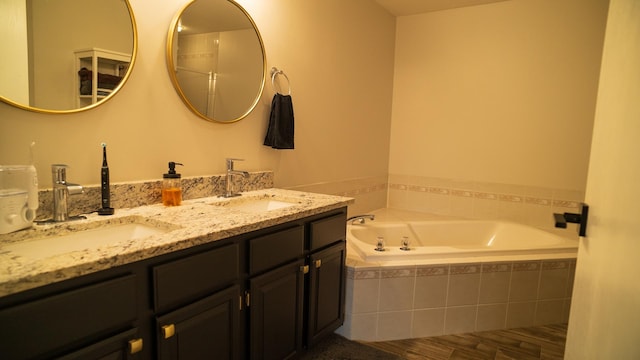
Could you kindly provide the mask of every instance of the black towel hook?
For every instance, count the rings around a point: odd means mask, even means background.
[[[271,70],[271,81],[273,90],[277,93],[281,95],[291,95],[291,86],[290,81],[288,77],[283,71],[276,68],[277,67],[272,67]],[[277,75],[281,75],[284,76],[287,81],[288,90],[287,94],[284,94],[277,90],[276,86],[275,85],[275,79]]]

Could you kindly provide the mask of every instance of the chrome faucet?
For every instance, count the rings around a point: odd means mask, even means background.
[[[68,199],[69,195],[81,194],[85,191],[81,185],[70,183],[66,181],[66,170],[69,166],[62,164],[52,164],[53,196],[53,221],[58,222],[69,220],[68,205]]]
[[[234,161],[242,161],[245,159],[226,158],[226,190],[225,194],[220,197],[228,198],[242,195],[238,192],[236,194],[233,190],[233,175],[241,175],[244,177],[248,177],[249,173],[245,171],[235,170],[234,167]]]
[[[351,222],[353,224],[357,223],[360,224],[364,224],[366,219],[373,220],[375,219],[375,215],[371,214],[366,214],[364,215],[358,215],[350,217],[347,220],[347,222]]]

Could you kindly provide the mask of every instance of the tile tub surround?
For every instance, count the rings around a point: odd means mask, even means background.
[[[35,226],[31,228],[0,236],[0,296],[6,295],[141,260],[180,250],[325,212],[346,206],[354,202],[351,198],[278,189],[267,189],[242,193],[242,198],[267,197],[295,202],[295,206],[258,213],[248,213],[223,206],[214,206],[229,200],[223,198],[213,197],[185,200],[181,206],[169,207],[157,204],[125,209],[118,209],[113,216],[100,216],[94,213],[87,215],[87,219],[67,222]],[[131,241],[126,240],[90,250],[81,250],[37,260],[15,255],[8,251],[3,251],[3,245],[49,236],[60,235],[74,231],[111,224],[121,223],[135,216],[146,221],[165,224],[174,230]]]
[[[123,208],[130,208],[161,203],[161,197],[162,179],[154,180],[124,183],[111,183],[111,206],[117,210]],[[214,175],[210,176],[186,177],[182,178],[183,200],[194,199],[220,195],[226,191],[226,175]],[[84,194],[70,196],[68,202],[70,215],[86,214],[95,211],[101,207],[101,190],[100,185],[87,185],[81,184],[84,188]],[[272,188],[274,186],[273,179],[273,172],[269,171],[251,172],[249,177],[234,176],[234,183],[236,191],[243,192]],[[39,191],[39,207],[37,211],[38,220],[48,219],[52,217],[53,201],[51,188]]]
[[[399,209],[476,219],[497,220],[505,220],[515,222],[558,233],[563,235],[576,234],[576,228],[574,224],[568,224],[567,229],[555,229],[552,214],[557,213],[570,212],[577,213],[584,198],[584,192],[577,190],[556,189],[510,184],[486,183],[470,181],[407,175],[398,175],[390,174],[388,189],[389,195],[387,207]]]
[[[347,280],[346,321],[337,332],[351,340],[380,341],[435,336],[469,332],[523,327],[568,322],[576,259],[561,259],[437,264],[430,265],[382,266],[363,263],[351,258],[347,258]]]
[[[584,193],[580,191],[536,187],[520,185],[478,182],[419,176],[391,174],[387,176],[378,176],[296,186],[290,188],[294,190],[323,193],[356,198],[355,204],[349,208],[349,215],[363,214],[382,208],[390,208],[451,216],[470,219],[501,220],[516,222],[577,239],[577,229],[575,224],[568,224],[568,229],[555,229],[552,213],[579,212],[579,206],[584,198]]]
[[[367,213],[375,209],[383,208],[387,207],[388,190],[387,175],[375,176],[362,178],[348,179],[332,182],[327,182],[295,186],[288,189],[301,191],[322,193],[348,197],[355,199],[355,203],[349,207],[349,215],[354,215]]]

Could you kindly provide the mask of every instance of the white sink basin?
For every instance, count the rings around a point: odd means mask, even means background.
[[[43,259],[49,257],[82,250],[96,249],[118,243],[118,242],[145,238],[152,235],[163,233],[169,231],[168,228],[156,226],[151,224],[136,222],[131,223],[113,224],[109,224],[98,228],[76,231],[62,235],[53,235],[38,239],[25,241],[1,247],[3,252],[9,251],[14,254],[34,259]]]
[[[282,201],[274,200],[253,200],[235,205],[234,208],[240,211],[251,212],[259,212],[275,210],[285,208],[296,205],[297,204]]]
[[[255,198],[243,198],[239,197],[237,198],[217,203],[213,203],[213,205],[224,207],[241,212],[250,213],[259,213],[286,208],[297,205],[299,204],[295,202],[286,201],[282,199],[274,199],[269,197]]]

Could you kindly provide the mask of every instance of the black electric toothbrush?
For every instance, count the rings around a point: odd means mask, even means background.
[[[114,214],[114,208],[110,207],[110,193],[109,174],[109,170],[107,162],[106,143],[102,143],[101,145],[103,149],[103,161],[101,169],[101,192],[102,196],[101,203],[101,208],[97,210],[99,215],[110,215]]]

